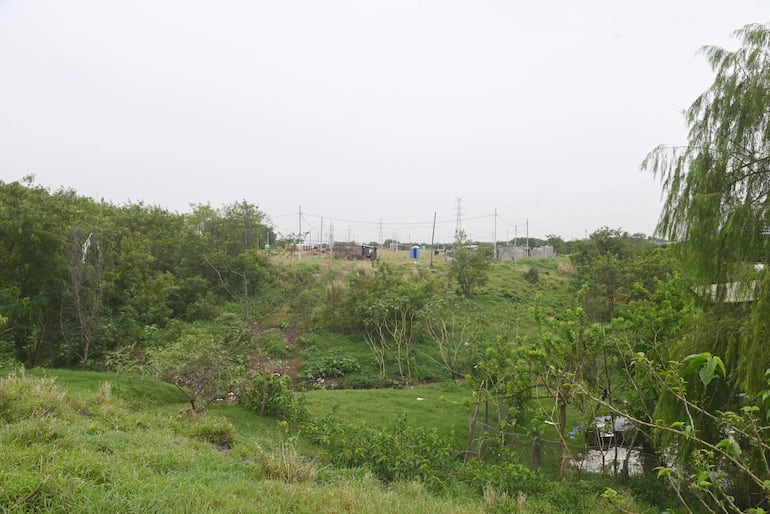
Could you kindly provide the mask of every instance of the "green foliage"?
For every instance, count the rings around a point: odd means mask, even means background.
[[[521,464],[513,462],[490,463],[475,459],[467,463],[460,471],[461,479],[473,487],[477,492],[482,493],[489,488],[509,496],[516,496],[521,493],[528,494],[540,494],[547,488],[547,482],[540,475]]]
[[[710,87],[695,100],[685,114],[689,129],[687,145],[675,148],[658,147],[649,154],[642,166],[661,177],[665,200],[658,230],[661,234],[677,242],[689,273],[703,285],[713,287],[712,303],[731,303],[737,287],[742,288],[744,296],[755,300],[738,319],[728,313],[740,327],[736,342],[741,347],[732,366],[724,344],[712,345],[715,340],[701,340],[697,350],[723,356],[735,382],[749,395],[763,387],[764,366],[769,361],[767,320],[770,309],[767,266],[760,274],[753,268],[756,262],[767,262],[770,248],[766,229],[770,223],[770,199],[767,194],[770,175],[770,132],[768,128],[767,107],[770,90],[767,80],[770,70],[770,24],[751,24],[735,32],[740,47],[733,51],[713,46],[704,47],[702,51],[714,72],[714,79]],[[724,315],[726,311],[715,304],[712,316]]]
[[[643,166],[662,178],[665,201],[659,229],[669,239],[684,242],[685,253],[695,264],[695,272],[713,282],[725,282],[727,272],[738,262],[755,262],[763,260],[767,251],[765,232],[768,220],[767,179],[770,169],[768,165],[768,121],[766,115],[768,88],[766,78],[770,72],[770,27],[766,24],[748,25],[734,33],[741,43],[735,52],[713,46],[704,47],[702,51],[715,73],[713,84],[694,101],[685,114],[690,129],[687,146],[674,149],[659,147],[648,156]]]
[[[324,355],[309,359],[304,362],[300,373],[300,377],[305,379],[332,378],[339,378],[352,373],[360,371],[361,365],[357,359],[350,357],[345,357],[341,352],[337,350]]]
[[[399,419],[391,429],[381,430],[369,427],[355,427],[334,421],[330,416],[306,424],[304,428],[311,440],[325,448],[330,462],[338,466],[360,467],[365,466],[379,479],[387,482],[417,480],[439,489],[450,473],[456,466],[455,451],[448,442],[440,439],[434,431],[408,425],[404,419]]]
[[[716,376],[718,370],[723,378],[726,376],[726,370],[722,360],[719,356],[714,356],[707,352],[697,354],[693,354],[689,355],[683,359],[684,367],[680,373],[685,376],[693,372],[697,371],[702,384],[707,387]]]
[[[249,370],[246,374],[239,387],[238,402],[261,416],[271,416],[282,420],[301,421],[308,415],[301,396],[297,396],[291,389],[291,379],[287,376],[281,376],[271,373],[261,373]]]
[[[537,269],[535,268],[529,268],[525,274],[524,275],[524,279],[528,282],[532,283],[533,284],[538,282],[539,280],[539,273]]]
[[[465,238],[464,234],[459,234],[454,246],[452,257],[449,267],[449,273],[457,283],[459,291],[463,296],[471,296],[476,288],[482,285],[486,282],[489,269],[492,263],[493,255],[493,248],[487,245],[471,246],[470,241]]]
[[[124,345],[153,346],[151,331],[164,329],[174,320],[192,321],[216,318],[218,306],[226,301],[238,303],[243,319],[249,319],[254,298],[268,283],[267,262],[258,248],[268,231],[263,214],[253,205],[243,202],[218,209],[198,207],[192,214],[179,214],[140,204],[116,206],[77,196],[73,191],[64,190],[54,193],[33,184],[31,176],[21,183],[0,184],[0,311],[8,323],[0,332],[0,350],[31,367],[42,364],[100,366],[111,352]]]
[[[234,387],[240,372],[238,346],[228,346],[221,336],[217,336],[196,327],[191,327],[183,332],[178,339],[167,345],[150,349],[147,353],[147,365],[145,370],[160,379],[177,385],[186,391],[193,410],[202,411],[218,398],[224,398]]]
[[[272,329],[263,334],[259,341],[260,347],[263,348],[270,357],[276,359],[286,359],[290,357],[292,353],[292,349],[288,347],[286,340],[283,335],[279,330]]]
[[[610,229],[605,227],[591,234],[588,240],[573,242],[570,258],[578,272],[578,282],[585,286],[586,290],[583,299],[583,306],[591,319],[605,321],[610,321],[615,318],[639,291],[653,292],[657,284],[673,271],[674,264],[666,249],[652,242],[635,238],[618,229]]]

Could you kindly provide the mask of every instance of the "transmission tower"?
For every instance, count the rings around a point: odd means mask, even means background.
[[[457,203],[456,212],[456,221],[455,236],[455,240],[460,240],[462,233],[462,199],[463,198],[459,197],[455,199]]]

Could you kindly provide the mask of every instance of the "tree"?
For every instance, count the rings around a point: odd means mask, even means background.
[[[630,236],[619,229],[611,229],[604,227],[591,234],[589,240],[575,241],[570,257],[578,272],[578,281],[588,287],[584,296],[584,308],[591,319],[606,321],[612,320],[618,313],[618,308],[625,305],[632,299],[637,286],[649,292],[655,291],[656,279],[662,279],[672,271],[673,264],[665,248],[652,242]]]
[[[699,364],[699,373],[688,373],[686,382],[669,389],[669,420],[677,416],[689,431],[698,431],[699,454],[689,453],[688,465],[699,467],[698,455],[719,455],[722,435],[731,434],[724,447],[730,451],[722,455],[750,481],[750,494],[763,499],[763,507],[767,507],[767,480],[770,476],[764,454],[768,441],[766,433],[758,432],[759,437],[738,436],[733,427],[724,423],[724,414],[733,410],[747,413],[757,407],[766,418],[769,406],[752,403],[754,398],[765,398],[767,364],[770,360],[770,349],[766,343],[770,334],[766,321],[770,312],[770,268],[757,271],[755,264],[768,260],[770,221],[770,117],[768,111],[770,96],[770,24],[751,24],[735,32],[741,46],[734,51],[712,46],[702,48],[715,74],[712,85],[694,101],[685,114],[689,129],[687,145],[675,148],[659,146],[649,154],[641,166],[661,178],[665,201],[658,227],[658,234],[674,242],[686,264],[685,268],[700,285],[695,290],[715,292],[701,295],[702,314],[695,329],[669,349],[667,359]],[[732,444],[747,442],[763,454],[749,466],[741,468],[735,460],[740,454],[740,447],[733,453]],[[703,490],[714,492],[719,484],[708,475]],[[734,485],[721,501],[736,495]],[[716,369],[720,369],[720,380],[710,380]],[[747,301],[736,301],[736,289]],[[727,468],[717,463],[714,472]],[[703,418],[701,423],[693,413]]]
[[[462,297],[443,295],[436,295],[427,302],[420,314],[425,329],[431,341],[435,343],[438,354],[437,359],[425,352],[425,356],[450,373],[453,378],[460,378],[470,373],[478,356],[481,333],[481,326],[469,313],[471,305],[470,301]]]
[[[40,186],[33,186],[33,176],[18,182],[7,184],[0,182],[0,310],[8,319],[9,336],[14,340],[16,358],[29,366],[35,366],[50,356],[57,354],[58,312],[62,297],[62,287],[65,274],[62,253],[65,243],[64,238],[67,214],[62,211],[59,199]]]
[[[489,268],[491,263],[493,249],[489,246],[477,245],[471,245],[464,233],[460,232],[455,243],[454,250],[449,268],[451,276],[457,281],[460,293],[465,296],[471,296],[478,285],[483,285],[486,281]]]
[[[551,234],[547,234],[545,241],[546,245],[552,246],[557,255],[564,255],[570,253],[571,247],[571,242],[565,242],[563,238],[557,235]]]
[[[661,235],[677,242],[691,272],[704,284],[714,284],[714,304],[725,302],[729,290],[743,283],[755,301],[746,311],[741,347],[735,362],[735,377],[748,394],[764,387],[764,365],[770,358],[770,349],[765,343],[769,334],[765,321],[770,311],[770,273],[755,273],[754,264],[768,258],[768,229],[770,225],[770,117],[767,110],[770,97],[770,24],[751,24],[733,33],[741,43],[735,52],[710,45],[702,50],[716,74],[712,85],[694,101],[685,114],[689,129],[687,146],[677,148],[657,147],[647,157],[641,166],[661,177],[665,200],[658,228]],[[702,348],[715,354],[727,355],[727,348]]]
[[[191,326],[182,333],[177,340],[164,346],[152,348],[147,352],[147,371],[158,378],[175,385],[185,391],[193,411],[201,412],[217,399],[226,397],[235,385],[238,376],[241,371],[239,367],[239,340],[227,340],[222,336],[212,334],[196,326]]]
[[[99,319],[104,289],[105,263],[105,253],[104,242],[98,233],[91,232],[86,236],[77,232],[72,232],[65,252],[69,277],[68,288],[73,310],[76,317],[81,341],[80,348],[80,358],[81,366],[85,368],[87,364],[96,326]]]

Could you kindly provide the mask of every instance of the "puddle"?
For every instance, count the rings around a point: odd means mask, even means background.
[[[578,460],[572,460],[572,466],[586,472],[612,474],[614,474],[616,469],[619,474],[622,471],[626,458],[628,458],[628,472],[630,476],[641,474],[643,471],[641,453],[640,449],[619,447],[611,447],[605,450],[597,449],[590,449],[582,455],[582,459]]]

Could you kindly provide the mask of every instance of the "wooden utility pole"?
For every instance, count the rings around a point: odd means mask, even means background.
[[[299,248],[298,257],[301,261],[302,253],[302,244],[304,240],[304,238],[302,235],[302,221],[301,204],[299,207],[299,223],[298,244]]]
[[[497,259],[497,210],[495,207],[494,216],[494,258]]]
[[[434,244],[435,233],[436,217],[436,211],[434,211],[434,216],[432,234],[431,243],[431,247],[430,252],[431,250],[430,261],[430,268],[433,268],[433,264]]]

